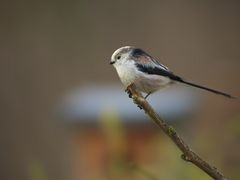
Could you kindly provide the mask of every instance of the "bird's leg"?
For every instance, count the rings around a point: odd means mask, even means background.
[[[149,93],[144,97],[146,101],[147,97],[151,94],[151,92]]]

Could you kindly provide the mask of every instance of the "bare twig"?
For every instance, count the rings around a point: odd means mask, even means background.
[[[183,154],[181,155],[182,159],[188,162],[190,162],[194,164],[214,179],[219,180],[226,180],[227,178],[223,175],[214,167],[210,165],[205,161],[200,158],[197,154],[193,152],[190,148],[177,133],[173,127],[168,125],[165,121],[163,121],[160,117],[154,110],[141,94],[141,93],[137,91],[135,85],[131,84],[126,90],[131,98],[133,99],[134,103],[138,105],[138,107],[139,107],[144,110],[147,115],[161,128],[167,136],[169,136],[181,151]]]

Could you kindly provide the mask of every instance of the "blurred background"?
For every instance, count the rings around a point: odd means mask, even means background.
[[[1,146],[0,151],[1,167],[0,179],[5,180],[25,179],[34,180],[64,180],[139,179],[137,180],[154,179],[212,179],[192,165],[181,160],[181,153],[153,122],[133,104],[125,92],[113,67],[109,65],[110,56],[118,47],[130,45],[142,48],[158,59],[177,74],[190,81],[224,91],[238,97],[240,96],[240,1],[125,1],[82,1],[1,1],[0,12],[0,76],[1,80],[0,97],[1,112],[0,137]],[[165,120],[173,126],[192,148],[196,152],[207,161],[215,166],[230,179],[240,179],[240,107],[239,100],[230,99],[182,85],[177,85],[150,96],[149,101]]]

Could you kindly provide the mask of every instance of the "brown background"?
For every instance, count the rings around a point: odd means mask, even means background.
[[[114,69],[107,64],[114,49],[124,45],[132,45],[143,48],[155,57],[158,57],[175,72],[193,81],[210,85],[239,97],[240,93],[240,10],[240,5],[238,1],[132,1],[121,1],[1,1],[0,10],[0,70],[1,86],[0,90],[1,114],[0,126],[1,138],[1,179],[11,180],[18,179],[112,179],[103,173],[95,176],[82,175],[71,161],[74,159],[72,151],[77,152],[78,137],[83,138],[81,134],[73,135],[64,123],[54,116],[54,108],[64,94],[76,87],[83,87],[89,83],[119,83],[118,78]],[[203,104],[188,123],[184,124],[179,130],[183,137],[191,142],[193,149],[200,153],[203,157],[221,169],[229,179],[238,179],[240,175],[239,171],[240,161],[239,151],[240,123],[240,111],[239,100],[231,100],[203,92],[201,96]],[[176,166],[168,158],[179,159],[178,150],[172,152],[174,146],[168,145],[168,138],[162,145],[170,154],[160,160],[164,163],[170,163],[165,170],[158,167],[156,157],[147,168],[158,176],[173,179],[208,179],[207,176],[192,173],[191,167],[180,160]],[[145,156],[158,149],[146,149]],[[141,133],[136,133],[135,139],[141,140]],[[90,141],[85,139],[80,142],[92,142],[94,147],[94,140]],[[98,135],[91,133],[88,137],[97,137]],[[187,166],[186,169],[181,170],[181,166]],[[86,171],[93,173],[89,167]],[[97,147],[105,147],[101,143]],[[102,157],[100,152],[96,157]],[[140,179],[138,175],[133,178]],[[96,131],[101,131],[98,127]]]

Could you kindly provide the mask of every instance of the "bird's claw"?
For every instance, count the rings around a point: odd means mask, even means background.
[[[132,99],[132,93],[127,89],[129,88],[125,89],[125,92],[127,92],[130,99],[131,97]]]

